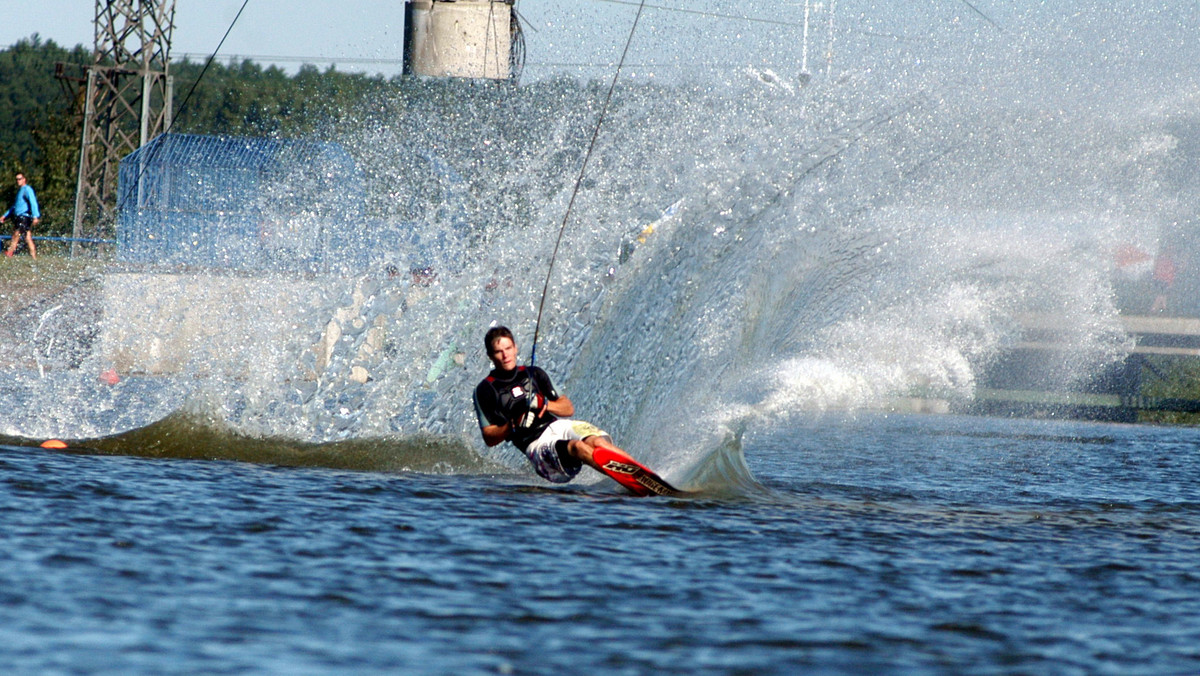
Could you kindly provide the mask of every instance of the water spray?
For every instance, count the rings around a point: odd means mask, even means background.
[[[54,313],[61,309],[63,305],[59,304],[49,309],[41,315],[38,325],[34,332],[33,337],[34,354],[36,359],[39,373],[39,378],[44,378],[45,374],[40,352],[37,347],[37,339],[40,331],[48,318]],[[49,351],[53,344],[53,338],[52,336],[47,348],[47,356],[49,356]]]
[[[802,59],[801,69],[799,78],[801,85],[807,84],[811,77],[808,67],[809,35],[810,7],[810,0],[805,0],[804,9],[803,32]]]
[[[534,365],[541,321],[555,260],[564,234],[565,228],[583,180],[589,160],[592,155],[618,80],[646,3],[642,0],[640,4],[616,70],[608,90],[607,95],[574,186],[556,241],[551,257],[539,305],[534,337],[530,355],[530,366]]]

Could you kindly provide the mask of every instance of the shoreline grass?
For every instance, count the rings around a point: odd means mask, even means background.
[[[43,298],[57,294],[95,276],[109,264],[105,258],[90,254],[72,257],[54,247],[43,247],[39,244],[39,258],[35,261],[23,250],[11,258],[0,254],[0,316],[23,309]],[[2,239],[3,244],[7,244],[7,238]]]

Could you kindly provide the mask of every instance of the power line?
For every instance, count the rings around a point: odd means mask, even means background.
[[[186,110],[187,106],[200,83],[204,78],[221,47],[232,31],[250,1],[245,0],[217,46],[207,60],[199,74],[181,103],[179,110],[180,115]],[[142,163],[134,183],[140,184],[143,176],[154,154],[165,145],[161,143],[148,151],[148,159]],[[176,118],[173,116],[170,122],[163,131],[163,135],[171,132]],[[118,211],[124,206],[119,199]]]
[[[404,59],[356,57],[238,54],[220,55],[230,61],[249,60],[271,63],[354,64],[365,65],[402,66]],[[635,0],[587,0],[591,2],[629,6],[666,12],[701,16],[709,18],[757,23],[794,28],[802,28],[804,23],[796,22],[649,4],[643,5]],[[714,68],[740,68],[753,64],[707,63],[692,62],[687,64],[671,63],[649,63],[627,64],[632,68],[673,68],[677,69]],[[541,67],[609,68],[615,65],[610,62],[527,62],[526,66]],[[902,42],[922,42],[920,38],[907,37],[893,33],[887,33],[858,28],[841,28],[845,32]],[[1002,30],[1001,26],[969,0],[957,0],[997,30]],[[219,54],[193,53],[180,54],[185,59],[198,58],[211,60]],[[530,25],[536,32],[536,27]]]
[[[243,4],[228,27],[217,46],[208,57],[200,74],[195,81],[185,97],[180,107],[180,112],[186,109],[187,105],[196,89],[219,52],[225,41],[229,36],[248,4],[249,0],[244,0]]]
[[[295,56],[289,55],[225,54],[220,56],[229,60],[250,60],[268,62],[315,63],[345,63],[395,65],[403,65],[403,59],[368,58],[360,57]],[[199,58],[207,58],[208,54],[198,53],[184,53],[180,55],[183,59]]]
[[[231,54],[221,56],[233,60],[249,59],[270,62],[299,63],[337,63],[358,64],[403,65],[403,59],[351,57],[275,55]],[[694,10],[647,4],[645,8],[668,12],[687,14],[722,19],[768,24],[795,28],[800,27],[800,23],[780,20]],[[612,63],[530,63],[536,66],[577,66],[612,67]],[[594,2],[600,2],[637,7],[641,7],[640,3],[630,0],[590,0]],[[212,58],[208,53],[184,53],[180,56],[186,59],[195,58]],[[664,67],[671,64],[630,64],[636,67]]]
[[[655,5],[645,5],[646,8],[661,11],[695,15],[713,18],[728,19],[756,23],[760,23],[793,27],[800,27],[801,23],[784,21],[775,19],[768,19],[738,15],[727,14]],[[590,1],[633,6],[638,6],[640,3],[629,0],[592,0]]]
[[[653,9],[660,11],[695,15],[716,18],[743,21],[753,23],[760,23],[792,27],[799,27],[803,24],[795,22],[730,14],[725,14],[700,10],[694,10],[656,5],[645,5],[646,8]],[[1002,30],[1001,26],[969,0],[957,0],[962,4],[966,6],[985,21],[998,30]],[[631,0],[589,0],[593,2],[634,6],[640,4]]]
[[[546,278],[539,305],[532,348],[530,355],[530,366],[534,365],[541,320],[555,262],[567,223],[587,170],[588,163],[593,153],[619,78],[642,15],[645,0],[641,0],[631,28],[620,60],[615,71],[583,161],[562,221],[548,267]]]
[[[219,56],[230,61],[250,60],[265,63],[278,62],[312,64],[361,64],[384,65],[403,65],[403,59],[313,57],[303,56],[256,55],[228,54]],[[686,63],[664,62],[626,63],[624,68],[651,69],[698,69],[711,68],[738,69],[756,65],[750,62],[690,61]],[[608,69],[615,67],[615,63],[610,61],[602,62],[593,62],[547,61],[545,62],[526,62],[525,66],[540,67],[598,68]],[[184,53],[181,57],[188,58],[199,56],[208,56],[192,53]]]
[[[968,0],[960,0],[960,2],[968,7],[976,14],[983,18],[987,23],[991,25],[999,31],[1003,30],[1001,26],[997,23],[989,16],[982,11],[971,2]]]

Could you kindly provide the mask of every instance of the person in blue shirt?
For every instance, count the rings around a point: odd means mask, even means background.
[[[28,186],[24,173],[16,173],[16,180],[18,187],[16,198],[7,212],[0,216],[0,224],[11,216],[14,222],[14,230],[9,246],[5,252],[7,257],[12,257],[19,243],[20,235],[24,235],[31,257],[36,260],[36,251],[31,232],[33,227],[40,223],[40,211],[36,196],[31,186]]]

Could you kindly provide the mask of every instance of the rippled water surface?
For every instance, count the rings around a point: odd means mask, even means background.
[[[1123,320],[1167,303],[1169,313],[1195,313],[1200,155],[1199,3],[1063,1],[1050,3],[663,3],[638,21],[628,3],[556,3],[568,16],[521,10],[549,32],[525,34],[544,69],[516,86],[407,78],[374,95],[342,95],[314,131],[352,156],[357,169],[336,175],[281,152],[277,174],[256,187],[215,157],[146,180],[136,211],[173,195],[162,213],[190,243],[156,249],[166,257],[143,269],[122,229],[116,262],[86,281],[3,316],[0,345],[19,358],[0,370],[0,397],[11,412],[0,425],[0,674],[1097,674],[1200,673],[1200,431],[1178,428],[861,414],[915,397],[964,412],[988,389],[1149,396],[1135,382],[1168,383],[1175,367],[1138,353]],[[539,482],[509,447],[482,448],[471,393],[490,367],[481,339],[497,323],[513,328],[522,363],[539,362],[585,418],[694,496],[683,499],[633,499],[595,478],[560,488]],[[53,436],[92,450],[60,453],[13,445]],[[1155,260],[1178,263],[1178,279],[1164,296]],[[333,217],[320,210],[332,185],[343,185]],[[255,197],[238,206],[227,187],[236,183]],[[612,65],[627,45],[626,70]]]
[[[1180,673],[1200,670],[1200,490],[1200,435],[1194,430],[957,418],[861,417],[797,421],[785,430],[750,433],[744,441],[746,460],[761,485],[678,500],[628,498],[600,484],[551,489],[524,475],[441,475],[288,468],[247,463],[71,454],[12,447],[0,450],[0,509],[4,555],[0,568],[0,668],[7,673],[770,673]]]

